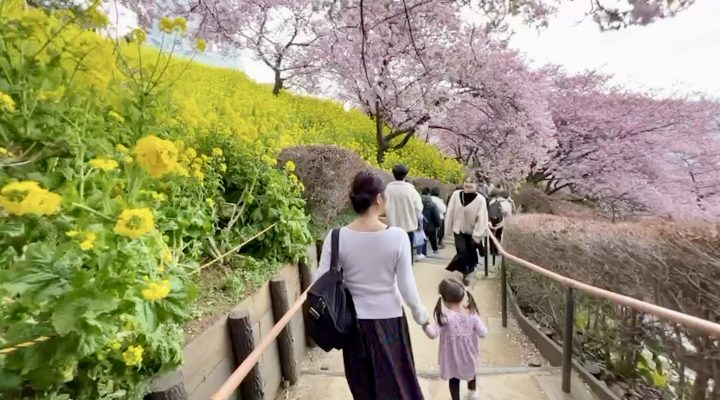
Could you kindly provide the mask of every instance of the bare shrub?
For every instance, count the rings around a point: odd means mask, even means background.
[[[320,228],[325,229],[335,223],[337,217],[349,208],[349,189],[353,178],[360,171],[369,167],[367,163],[354,152],[331,145],[311,145],[294,147],[283,149],[278,158],[281,166],[291,159],[296,165],[296,174],[306,188],[304,194],[314,224]]]
[[[533,214],[518,216],[512,220],[503,238],[508,252],[575,279],[715,322],[720,322],[720,226],[716,224],[665,221],[656,219],[630,223],[614,223]],[[589,316],[582,322],[589,325],[585,333],[590,336],[595,335],[594,343],[585,336],[585,348],[593,359],[609,368],[616,375],[624,377],[638,373],[638,363],[647,362],[643,353],[649,350],[661,365],[661,356],[669,358],[674,368],[674,398],[695,400],[720,398],[720,378],[720,340],[624,307],[596,301],[585,309],[602,317],[597,323],[604,326],[593,326]],[[547,327],[557,332],[560,323],[551,309],[562,303],[561,298],[543,303],[541,298],[533,298],[526,305],[542,310]],[[553,291],[536,284],[534,290],[553,298]],[[541,296],[526,286],[518,297]],[[607,335],[598,334],[603,328]]]

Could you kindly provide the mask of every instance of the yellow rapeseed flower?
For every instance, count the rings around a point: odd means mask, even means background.
[[[223,156],[223,150],[217,147],[212,149],[212,155],[216,157],[220,157]]]
[[[142,289],[142,295],[145,300],[152,301],[157,301],[162,299],[168,296],[170,292],[170,285],[168,280],[163,280],[159,282],[149,282],[146,289]]]
[[[214,199],[210,198],[207,198],[206,201],[207,203],[211,208],[215,206],[215,202]]]
[[[108,116],[114,120],[119,123],[123,123],[124,122],[124,118],[119,114],[116,112],[111,110],[111,111],[108,112]]]
[[[173,20],[168,17],[164,17],[160,19],[160,29],[164,32],[169,33],[173,30],[174,26]]]
[[[200,52],[204,52],[205,51],[207,47],[207,43],[204,39],[200,38],[196,40],[196,47]]]
[[[189,159],[187,160],[193,160],[197,155],[197,153],[195,149],[191,147],[189,147],[184,151],[184,155]]]
[[[147,38],[147,34],[144,30],[140,28],[137,28],[130,32],[130,40],[135,41],[139,44],[143,44],[146,40]]]
[[[177,167],[178,152],[173,142],[159,138],[153,135],[149,135],[142,138],[138,141],[135,147],[135,151],[138,163],[153,177],[157,178],[171,172]]]
[[[105,171],[110,171],[118,169],[119,164],[116,160],[101,158],[91,160],[88,164],[92,167]]]
[[[227,164],[223,163],[221,164],[220,164],[219,168],[221,173],[225,173],[227,170]]]
[[[8,150],[4,147],[0,146],[0,156],[5,157],[14,157],[14,154]]]
[[[193,177],[197,179],[199,181],[203,181],[204,179],[204,174],[203,172],[199,170],[195,170],[193,173]]]
[[[189,172],[185,167],[179,166],[176,168],[176,172],[179,176],[183,177],[187,177],[189,176]]]
[[[4,186],[0,191],[0,204],[8,213],[16,215],[34,214],[37,215],[50,215],[54,214],[59,210],[62,199],[60,195],[48,191],[40,187],[38,182],[32,181],[20,181],[10,183]]]
[[[90,250],[94,248],[94,243],[97,238],[96,234],[92,232],[86,232],[85,235],[84,239],[80,244],[80,246],[81,250],[86,251]]]
[[[187,21],[185,18],[181,17],[176,17],[173,22],[173,27],[178,29],[180,32],[185,33],[187,29]]]
[[[2,110],[8,112],[14,112],[16,111],[14,99],[5,93],[1,91],[0,92],[0,110]]]
[[[80,233],[79,231],[75,230],[71,230],[67,232],[66,231],[66,236],[73,238],[79,235]]]
[[[144,349],[140,346],[136,346],[130,345],[126,351],[122,353],[123,360],[126,366],[134,366],[138,367],[142,364],[143,356]]]
[[[118,340],[116,339],[114,339],[109,342],[109,347],[113,350],[118,350],[122,347],[122,343]]]
[[[154,227],[154,223],[152,211],[148,208],[142,208],[138,209],[124,209],[118,218],[113,231],[117,234],[135,239],[141,237],[151,231]]]
[[[277,164],[277,160],[274,158],[267,155],[263,155],[261,158],[264,162],[271,166],[275,166]]]
[[[290,160],[288,161],[287,161],[284,167],[285,170],[289,172],[294,172],[296,168],[296,164],[291,160]]]
[[[125,146],[122,144],[116,144],[115,149],[119,152],[125,154],[129,152],[129,149]]]
[[[163,249],[163,253],[162,256],[163,260],[165,263],[169,263],[172,262],[173,258],[173,256],[171,251],[166,245]]]

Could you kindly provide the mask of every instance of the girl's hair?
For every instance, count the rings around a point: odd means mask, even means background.
[[[363,170],[354,177],[351,187],[350,198],[352,206],[356,213],[361,214],[365,213],[375,202],[378,195],[384,193],[386,186],[385,181],[376,173],[371,170]]]
[[[465,295],[467,294],[468,300],[467,308],[473,313],[478,313],[478,309],[475,301],[470,292],[466,290],[463,284],[457,280],[452,278],[447,278],[439,283],[438,291],[440,296],[439,297],[434,310],[434,316],[436,321],[440,326],[444,325],[442,314],[442,302],[453,304],[461,303]]]

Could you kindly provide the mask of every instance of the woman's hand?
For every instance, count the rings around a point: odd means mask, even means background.
[[[428,321],[424,324],[422,326],[423,331],[429,339],[433,339],[437,338],[438,334],[436,326],[435,326]]]

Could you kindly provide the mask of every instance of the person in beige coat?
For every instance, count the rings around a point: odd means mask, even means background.
[[[487,235],[488,225],[488,218],[486,198],[477,191],[477,179],[473,176],[468,176],[464,182],[462,190],[458,190],[453,193],[448,204],[445,219],[445,233],[453,234],[457,254],[448,266],[446,270],[462,272],[463,276],[463,283],[469,286],[469,275],[473,273],[478,263],[478,255],[477,250],[482,247],[483,239]]]

